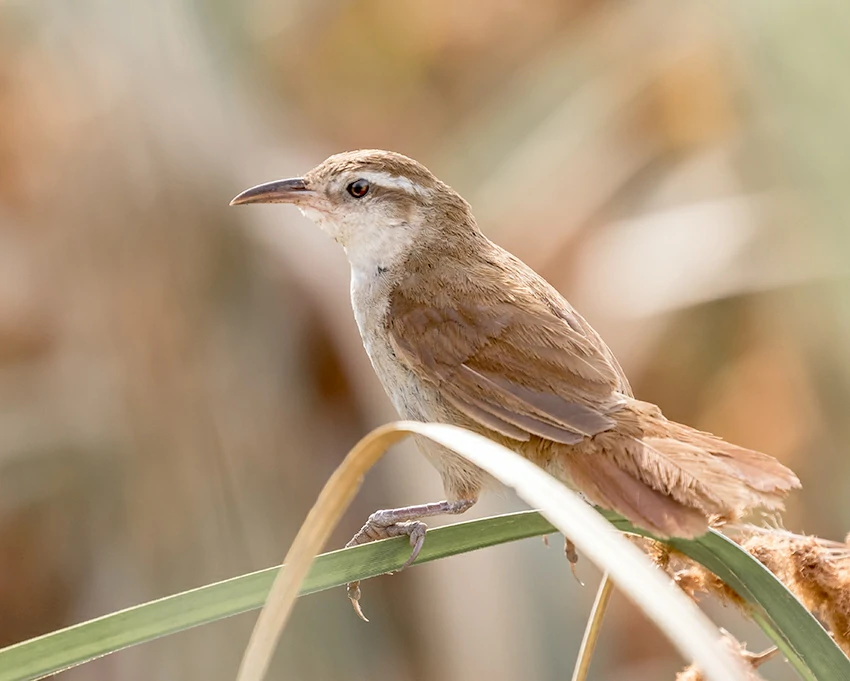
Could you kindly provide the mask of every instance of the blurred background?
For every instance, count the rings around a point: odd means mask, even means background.
[[[394,416],[362,349],[349,307],[347,265],[340,249],[290,207],[229,208],[228,200],[250,185],[303,172],[336,151],[366,147],[392,148],[419,159],[471,201],[484,232],[541,271],[596,326],[622,361],[639,397],[659,403],[667,415],[776,456],[797,471],[805,488],[790,499],[786,527],[839,540],[849,531],[850,345],[850,89],[850,6],[832,0],[697,3],[608,0],[468,1],[326,0],[6,2],[0,3],[0,646],[152,598],[278,563],[326,477],[360,436]],[[599,574],[583,560],[575,582],[555,537],[551,551],[534,539],[443,561],[363,585],[369,626],[356,619],[341,588],[300,602],[276,660],[273,679],[426,681],[467,678],[554,680],[569,678]],[[255,616],[251,613],[125,651],[67,673],[67,679],[232,679]],[[635,608],[616,596],[591,673],[594,681],[671,679],[683,662]],[[400,446],[373,471],[329,548],[341,546],[374,509],[442,499],[438,477],[410,446]],[[733,612],[710,605],[710,613],[758,651],[765,638]],[[523,508],[507,493],[486,498],[470,517]],[[775,681],[795,678],[780,660],[762,670]]]

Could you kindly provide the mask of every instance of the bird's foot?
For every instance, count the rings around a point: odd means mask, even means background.
[[[423,521],[409,521],[392,523],[388,525],[379,525],[380,520],[374,520],[377,515],[386,511],[380,511],[372,516],[361,529],[345,546],[349,547],[387,538],[408,535],[412,549],[410,556],[398,571],[403,570],[411,565],[417,558],[424,543],[427,526]],[[355,611],[360,618],[368,622],[359,603],[361,593],[359,580],[347,584],[347,593]]]
[[[345,546],[350,547],[378,540],[400,536],[408,536],[412,548],[410,556],[398,571],[404,570],[416,561],[424,543],[427,527],[419,518],[445,514],[459,514],[465,512],[474,504],[474,500],[461,500],[457,501],[446,501],[394,509],[380,510],[372,514],[364,525]],[[356,612],[361,619],[368,621],[362,611],[359,601],[361,594],[359,580],[347,585],[348,596]]]

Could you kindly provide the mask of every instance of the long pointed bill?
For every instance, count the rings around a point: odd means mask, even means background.
[[[308,196],[312,193],[308,188],[303,178],[294,178],[275,181],[255,186],[242,192],[230,202],[230,206],[252,203],[275,203],[279,202],[290,203],[296,203],[300,198]]]

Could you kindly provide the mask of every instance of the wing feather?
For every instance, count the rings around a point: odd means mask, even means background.
[[[449,403],[481,426],[521,442],[533,436],[572,445],[616,425],[610,414],[620,408],[630,390],[618,364],[600,338],[557,292],[535,274],[531,284],[545,289],[536,291],[520,278],[504,278],[499,289],[487,288],[488,277],[477,277],[471,271],[461,287],[444,286],[435,300],[424,300],[415,272],[391,292],[387,321],[391,344],[398,358],[421,380],[436,386]],[[472,302],[489,299],[487,306]]]

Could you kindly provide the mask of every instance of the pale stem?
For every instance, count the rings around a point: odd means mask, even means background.
[[[571,681],[586,681],[592,658],[598,639],[606,609],[613,591],[613,583],[606,571],[602,577],[584,634],[573,675]]]

